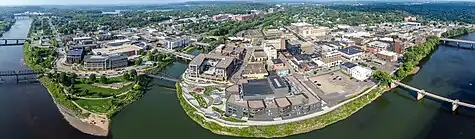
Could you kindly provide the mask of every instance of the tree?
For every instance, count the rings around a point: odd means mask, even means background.
[[[100,77],[100,82],[104,84],[106,84],[108,81],[107,77],[103,76]]]
[[[126,71],[123,75],[124,80],[130,80],[130,74],[127,72]]]
[[[139,64],[140,66],[143,61],[143,59],[142,58],[138,58],[135,62],[135,65],[139,66]]]
[[[373,70],[377,70],[377,67],[373,66],[370,68]]]
[[[96,75],[95,74],[91,74],[89,77],[89,79],[91,82],[95,82],[96,80]]]
[[[135,84],[133,88],[136,90],[141,90],[142,88],[142,86],[137,83],[138,84]]]
[[[134,79],[135,80],[137,76],[137,71],[135,69],[131,69],[133,70],[130,70],[130,79]]]
[[[85,78],[81,78],[80,81],[85,84],[88,84],[89,83],[87,79]]]
[[[390,85],[390,84],[392,81],[391,75],[388,73],[383,71],[379,71],[379,70],[375,72],[372,77],[378,81],[383,85]]]

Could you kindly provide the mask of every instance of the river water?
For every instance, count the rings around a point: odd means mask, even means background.
[[[427,99],[416,101],[414,92],[397,88],[388,92],[355,114],[344,120],[320,130],[288,137],[292,139],[323,138],[342,139],[346,138],[361,139],[408,139],[412,138],[416,139],[425,138],[431,139],[438,138],[464,139],[475,138],[475,111],[459,107],[458,113],[452,113],[450,104],[442,103]],[[234,138],[226,136],[216,135],[201,127],[193,121],[182,111],[174,91],[161,88],[153,88],[144,98],[130,105],[112,119],[112,135],[114,139],[147,138],[202,138],[211,139]],[[404,82],[424,90],[475,104],[475,64],[475,50],[468,50],[444,46],[440,46],[429,58],[424,59],[420,72],[414,76],[407,78]],[[187,65],[181,63],[175,63],[172,67],[168,68],[166,72],[179,76]],[[470,34],[459,39],[475,40],[475,34]],[[164,82],[157,80],[153,83],[160,84]]]
[[[78,139],[97,138],[99,137],[90,136],[83,133],[69,125],[62,117],[46,89],[40,84],[19,84],[9,83],[7,84],[0,84],[0,139]],[[0,71],[19,70],[23,70],[28,69],[23,60],[23,46],[0,46]],[[26,38],[32,19],[19,19],[11,29],[11,31],[4,33],[3,38],[10,38],[17,39]]]
[[[392,139],[449,138],[453,139],[462,138],[475,138],[475,111],[461,107],[454,113],[450,111],[451,104],[442,103],[427,99],[416,101],[414,97],[416,93],[398,88],[388,92],[355,114],[344,120],[323,129],[289,137],[294,139],[313,138],[346,138],[369,139],[377,138]],[[214,134],[203,128],[187,117],[180,105],[174,91],[159,86],[173,86],[175,83],[158,80],[154,80],[150,91],[147,92],[143,98],[129,105],[112,119],[111,132],[109,138],[118,139],[180,138],[205,138],[210,139],[233,138]],[[57,139],[69,139],[100,138],[84,134],[72,127],[64,120],[44,87],[39,84],[1,84],[0,89],[0,135],[0,139]],[[404,82],[427,91],[468,102],[475,103],[475,64],[475,50],[468,50],[442,46],[428,58],[427,58],[418,74],[405,80]],[[0,71],[7,70],[19,70],[28,68],[22,62],[23,55],[22,46],[1,46],[0,51]],[[32,20],[19,20],[12,28],[10,32],[4,33],[4,38],[25,38]],[[187,68],[185,63],[176,62],[164,71],[177,77]],[[461,37],[460,39],[475,40],[475,33]]]

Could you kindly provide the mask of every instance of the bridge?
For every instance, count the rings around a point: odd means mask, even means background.
[[[159,47],[155,48],[159,51],[158,52],[170,53],[174,55],[175,57],[187,60],[191,60],[190,61],[196,56],[188,54],[174,51],[174,50],[167,49]]]
[[[434,94],[427,92],[423,90],[419,89],[416,88],[405,84],[398,81],[393,81],[394,84],[417,92],[417,100],[420,100],[426,96],[439,100],[451,103],[452,105],[452,111],[457,111],[455,110],[459,107],[457,106],[462,106],[470,108],[475,108],[475,105],[459,101],[460,100],[456,99],[455,100],[444,97]]]
[[[465,40],[456,39],[444,38],[440,38],[440,42],[441,41],[445,44],[448,42],[456,42],[458,48],[459,46],[460,48],[460,43],[470,44],[470,48],[473,49],[474,49],[474,47],[475,41]]]
[[[145,74],[146,76],[158,79],[160,79],[174,82],[178,82],[181,80],[174,77],[172,77],[168,75],[163,74],[161,75],[146,74]]]
[[[0,39],[0,46],[4,46],[19,45],[23,45],[25,43],[26,39]]]
[[[19,76],[35,75],[40,74],[40,73],[35,72],[32,70],[21,70],[17,71],[0,71],[0,77],[11,76],[15,76],[18,84],[19,81]]]

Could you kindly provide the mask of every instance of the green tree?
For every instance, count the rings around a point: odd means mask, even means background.
[[[140,65],[142,65],[140,64],[144,61],[143,60],[142,58],[138,58],[135,62],[135,65],[138,65],[136,66]]]
[[[101,83],[106,84],[107,84],[108,80],[106,76],[101,76],[99,80],[100,80]]]
[[[96,75],[95,74],[91,74],[89,77],[89,79],[91,82],[95,82],[96,80]]]
[[[130,79],[134,79],[134,81],[137,77],[137,71],[135,69],[131,69],[133,70],[130,70]]]
[[[389,86],[392,81],[391,75],[389,73],[382,71],[379,70],[375,72],[372,77],[378,81],[383,85],[387,85]]]
[[[122,77],[123,77],[124,80],[130,80],[130,74],[127,72],[125,72]]]

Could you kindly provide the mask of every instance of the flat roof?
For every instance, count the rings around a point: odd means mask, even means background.
[[[276,89],[283,88],[288,88],[287,83],[283,81],[283,79],[278,76],[269,76],[268,79],[271,83],[272,87]]]
[[[347,47],[339,50],[341,52],[347,55],[352,55],[357,54],[363,52],[357,48],[353,46],[349,46],[351,47]]]
[[[254,80],[248,80],[248,83],[243,83],[242,86],[242,92],[244,96],[254,96],[267,95],[274,94],[274,92],[270,86],[270,85],[267,79],[258,79]]]
[[[350,62],[346,62],[341,65],[347,68],[352,68],[358,66],[355,64]]]
[[[83,53],[83,49],[71,49],[73,50],[69,50],[67,55],[70,56],[81,56]]]
[[[263,100],[249,100],[248,102],[247,100],[249,108],[265,108],[265,106]]]
[[[134,45],[128,44],[124,44],[124,45],[113,47],[103,48],[97,49],[93,49],[92,52],[96,54],[108,55],[112,54],[123,53],[133,51],[141,50],[144,48]]]
[[[273,64],[282,64],[284,62],[280,59],[272,59]]]
[[[265,64],[261,63],[254,63],[246,65],[245,69],[243,74],[257,74],[261,73],[263,74],[267,73],[267,70],[265,68]]]
[[[281,98],[276,98],[275,101],[278,107],[286,107],[291,105],[291,104],[287,98],[285,97]]]

